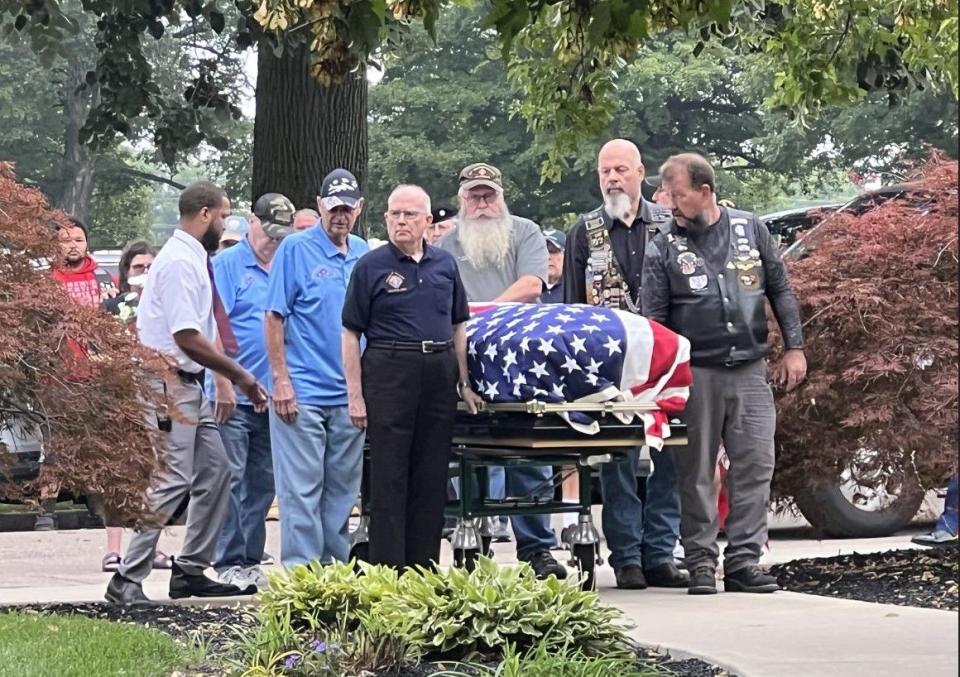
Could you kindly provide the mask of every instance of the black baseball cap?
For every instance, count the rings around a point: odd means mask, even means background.
[[[432,210],[432,222],[437,223],[451,219],[457,215],[457,210],[447,207],[439,207]]]
[[[358,181],[352,173],[342,168],[337,168],[328,174],[322,182],[319,196],[322,204],[326,209],[332,209],[338,206],[346,206],[352,209],[356,206],[361,198]]]

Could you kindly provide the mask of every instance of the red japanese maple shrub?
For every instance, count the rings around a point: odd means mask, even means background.
[[[146,516],[143,503],[146,489],[163,464],[156,454],[159,438],[156,429],[146,424],[145,405],[161,405],[150,383],[160,367],[159,357],[141,347],[120,322],[109,314],[75,304],[44,266],[57,253],[53,237],[55,225],[68,223],[64,214],[48,207],[40,191],[17,184],[11,164],[0,163],[0,428],[23,426],[42,435],[44,446],[43,481],[46,486],[57,486],[76,495],[99,496],[115,518],[131,524]],[[39,480],[13,482],[9,477],[14,455],[0,445],[0,496],[34,502],[39,496]]]
[[[809,379],[797,389],[778,398],[777,464],[776,493],[790,496],[812,478],[834,479],[855,455],[867,460],[873,471],[861,468],[860,485],[889,483],[891,476],[885,469],[900,469],[902,477],[926,487],[942,486],[957,466],[958,404],[958,163],[935,156],[909,177],[910,192],[859,215],[841,214],[833,217],[805,239],[809,254],[788,266],[804,320]]]

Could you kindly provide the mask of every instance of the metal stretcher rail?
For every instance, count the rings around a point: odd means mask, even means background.
[[[609,414],[620,413],[634,413],[659,410],[655,402],[587,402],[565,403],[550,403],[533,400],[528,402],[518,403],[489,403],[484,401],[480,402],[480,411],[494,413],[524,413],[540,416],[550,413],[559,413],[576,412]],[[467,412],[466,404],[461,401],[458,405],[458,411]]]

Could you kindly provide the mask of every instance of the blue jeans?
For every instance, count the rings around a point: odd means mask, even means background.
[[[270,439],[269,418],[266,412],[258,414],[250,405],[239,405],[230,419],[219,426],[220,434],[228,459],[231,475],[231,491],[228,511],[215,550],[214,566],[221,570],[234,566],[247,567],[260,564],[264,549],[266,534],[265,519],[274,497],[274,478]]]
[[[954,535],[958,534],[958,502],[960,502],[960,487],[958,487],[958,476],[954,475],[951,479],[948,485],[944,508],[944,511],[938,520],[935,526],[935,530],[942,530]]]
[[[548,551],[556,546],[556,537],[550,525],[550,515],[511,516],[511,520],[517,545],[517,556],[519,561],[528,561],[540,552]],[[515,497],[531,495],[535,493],[548,500],[552,499],[553,491],[552,483],[547,481],[553,476],[553,469],[549,466],[538,466],[534,467],[510,467],[505,469],[505,487],[507,496]]]
[[[346,406],[322,407],[299,404],[297,419],[291,424],[283,422],[271,407],[270,426],[277,494],[281,513],[281,561],[287,567],[315,560],[328,564],[334,561],[346,561],[349,556],[349,519],[360,491],[364,434],[351,423]]]
[[[670,451],[650,451],[655,470],[646,480],[646,506],[637,495],[637,470],[640,449],[633,449],[624,460],[602,464],[599,469],[603,499],[602,526],[610,552],[609,563],[616,571],[631,563],[648,569],[673,561],[673,552],[680,533],[680,501],[675,479],[674,462]]]

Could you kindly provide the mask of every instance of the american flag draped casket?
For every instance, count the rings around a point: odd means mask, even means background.
[[[687,339],[646,318],[624,311],[585,305],[542,304],[471,304],[471,318],[467,324],[469,373],[473,388],[485,401],[493,403],[522,403],[534,400],[551,403],[604,402],[614,401],[656,403],[656,409],[616,415],[627,424],[637,416],[643,421],[648,446],[659,449],[670,434],[668,419],[682,412],[688,399],[691,376],[689,361],[690,346]],[[573,428],[587,434],[597,434],[600,425],[589,416],[572,408],[562,415]]]

